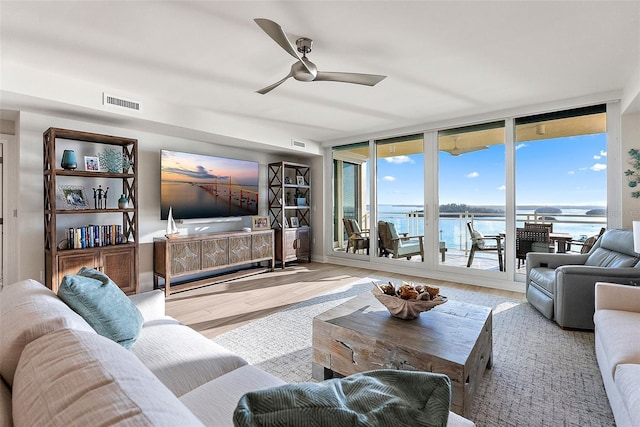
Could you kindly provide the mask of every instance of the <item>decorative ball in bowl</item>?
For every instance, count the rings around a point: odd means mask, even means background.
[[[372,291],[375,297],[385,306],[392,316],[405,320],[410,320],[418,318],[421,312],[427,311],[438,305],[448,302],[446,297],[439,294],[439,288],[426,285],[415,285],[404,282],[398,289],[390,282],[387,284],[379,285],[375,283]]]

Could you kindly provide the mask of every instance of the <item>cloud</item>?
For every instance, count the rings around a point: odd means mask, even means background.
[[[520,149],[528,146],[527,144],[521,143],[522,144],[518,144],[515,146],[515,150],[519,150]]]
[[[568,170],[568,175],[575,175],[575,171],[571,170],[569,172]]]
[[[593,158],[594,160],[598,160],[602,158],[602,156],[598,155],[594,155]]]
[[[223,176],[210,173],[205,167],[200,165],[196,167],[196,170],[175,167],[171,167],[163,169],[163,172],[180,174],[194,179],[228,179],[228,176]]]
[[[597,163],[592,166],[589,168],[593,171],[597,172],[601,171],[606,170],[607,167],[606,164]]]
[[[479,175],[479,173],[475,171],[473,172],[472,172],[466,175],[467,178],[477,178]]]
[[[385,181],[392,182],[396,180],[396,178],[392,176],[384,176],[383,179]]]
[[[607,151],[601,150],[600,153],[600,155],[604,157],[607,156]]]
[[[500,191],[505,191],[506,189],[506,185],[502,185],[497,188]]]
[[[388,157],[384,159],[389,163],[396,164],[411,163],[415,163],[412,159],[407,156],[402,155],[404,156],[398,156]]]

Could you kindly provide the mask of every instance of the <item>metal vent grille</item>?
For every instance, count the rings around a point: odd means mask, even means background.
[[[103,93],[103,105],[110,105],[129,109],[137,111],[140,111],[141,107],[141,103],[130,100],[128,100],[118,97],[105,93]]]
[[[303,142],[298,141],[294,140],[292,140],[292,146],[300,148],[306,148],[306,144]]]

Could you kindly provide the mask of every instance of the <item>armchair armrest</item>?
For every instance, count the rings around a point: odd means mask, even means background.
[[[390,239],[394,241],[395,241],[411,239],[418,239],[422,240],[424,236],[423,235],[419,235],[411,236],[406,235],[395,239]],[[407,234],[409,233],[404,233]]]
[[[593,317],[594,309],[586,309],[595,306],[595,283],[600,282],[615,282],[623,284],[629,284],[634,281],[640,281],[640,269],[632,268],[611,268],[575,265],[557,267],[555,279],[556,288],[554,298],[554,316],[557,323],[562,327],[569,327],[583,329],[593,329]]]
[[[595,286],[595,310],[617,310],[633,312],[640,312],[640,287],[602,282],[597,282]]]
[[[130,299],[140,311],[143,316],[145,322],[152,320],[163,318],[165,315],[165,293],[161,290],[154,290],[152,291],[129,296]]]

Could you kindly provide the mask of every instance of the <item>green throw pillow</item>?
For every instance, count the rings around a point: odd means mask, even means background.
[[[426,372],[391,370],[377,370],[352,375],[348,377],[316,383],[289,384],[246,393],[239,401],[234,412],[233,421],[235,427],[285,426],[297,426],[318,427],[324,426],[341,427],[423,426],[427,427],[446,426],[450,407],[450,379],[445,375]]]
[[[77,275],[66,275],[63,279],[58,291],[58,296],[71,308],[81,316],[94,328],[97,333],[113,340],[128,349],[133,345],[140,333],[144,320],[142,315],[138,309],[117,285],[106,274],[94,269],[82,267]]]

